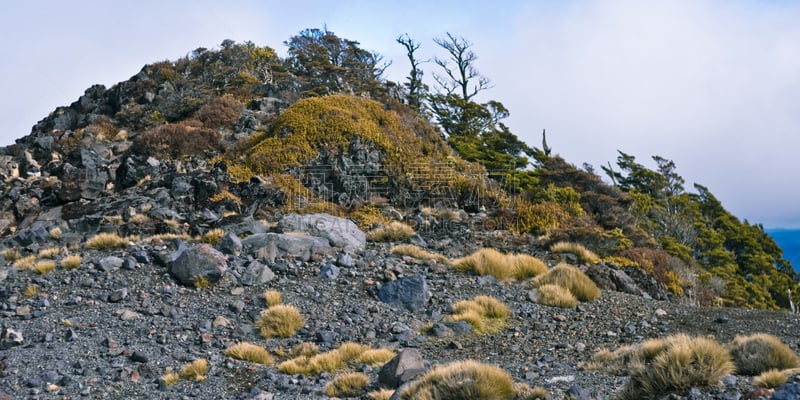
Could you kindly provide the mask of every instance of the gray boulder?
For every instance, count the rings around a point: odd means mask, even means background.
[[[242,249],[242,242],[236,234],[232,233],[227,233],[222,236],[220,240],[217,244],[217,248],[224,253],[229,254],[236,256],[240,256]]]
[[[401,351],[391,360],[383,366],[380,370],[378,379],[379,385],[392,389],[397,388],[420,374],[424,369],[424,363],[421,355],[417,349],[409,348]]]
[[[202,277],[212,284],[219,281],[227,270],[227,265],[225,256],[220,252],[207,244],[202,244],[197,246],[188,248],[182,252],[172,263],[170,267],[170,273],[178,279],[184,285],[193,285],[195,281],[196,277]]]
[[[364,248],[366,243],[366,236],[364,232],[360,230],[356,224],[351,220],[326,214],[308,214],[304,215],[294,214],[289,214],[282,218],[278,224],[277,229],[282,232],[303,232],[315,236],[326,238],[333,246],[341,248],[347,251],[356,251]]]
[[[378,296],[383,303],[394,304],[400,304],[412,311],[423,310],[430,297],[429,289],[425,278],[421,275],[412,275],[414,276],[405,277],[389,282],[380,289]]]
[[[313,258],[323,258],[334,254],[333,249],[326,239],[307,235],[293,234],[261,233],[249,236],[242,241],[242,250],[243,254],[265,259],[271,264],[278,258],[289,256],[305,261],[311,260]]]
[[[274,279],[276,274],[266,265],[256,260],[250,263],[241,278],[242,285],[249,286],[258,285],[266,283]]]

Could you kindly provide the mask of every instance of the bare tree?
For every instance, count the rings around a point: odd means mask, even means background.
[[[420,111],[422,104],[422,100],[425,94],[426,88],[422,81],[423,72],[419,66],[424,62],[417,59],[414,53],[420,48],[421,42],[415,42],[407,33],[400,36],[395,41],[404,46],[407,52],[407,56],[411,65],[411,70],[404,86],[408,89],[407,98],[408,105]]]
[[[436,82],[448,95],[458,94],[464,102],[470,101],[476,94],[485,89],[491,88],[490,81],[475,68],[474,64],[478,57],[470,48],[473,44],[462,37],[455,36],[447,32],[447,38],[437,38],[433,41],[449,53],[449,59],[434,58],[434,62],[444,70],[444,75],[433,73],[433,77]]]

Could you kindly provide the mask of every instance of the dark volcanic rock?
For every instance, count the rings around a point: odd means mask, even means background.
[[[423,359],[420,353],[417,349],[409,348],[401,351],[391,360],[380,369],[378,381],[380,385],[393,389],[397,388],[408,381],[413,376],[408,372],[415,372],[419,373],[424,370],[424,366]]]
[[[417,311],[423,309],[430,298],[429,288],[425,279],[422,275],[412,275],[414,276],[404,277],[388,283],[381,288],[378,295],[381,301],[391,304],[400,304],[412,311]]]
[[[202,244],[197,246],[188,248],[184,251],[175,259],[170,268],[170,272],[174,276],[183,284],[189,286],[194,284],[196,277],[203,277],[211,283],[219,281],[227,269],[227,264],[225,256],[220,252],[207,244]]]

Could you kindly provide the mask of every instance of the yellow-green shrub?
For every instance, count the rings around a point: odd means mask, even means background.
[[[356,209],[349,214],[349,218],[353,220],[360,229],[365,230],[369,230],[377,226],[388,224],[391,220],[384,213],[380,208],[370,204],[367,204]]]
[[[404,400],[420,399],[433,400],[452,400],[461,399],[484,400],[511,399],[515,396],[514,382],[508,373],[498,367],[471,360],[466,360],[438,366],[432,369],[402,391],[399,395],[399,399]]]

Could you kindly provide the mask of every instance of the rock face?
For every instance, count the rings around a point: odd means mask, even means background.
[[[215,283],[221,279],[227,269],[227,262],[225,256],[220,252],[207,244],[202,244],[197,246],[188,248],[185,250],[175,259],[170,268],[170,273],[183,284],[189,286],[193,285],[198,277],[202,277],[211,283]]]
[[[424,309],[430,297],[429,289],[425,278],[421,275],[412,275],[414,276],[404,277],[388,283],[381,288],[379,292],[379,297],[381,301],[390,304],[399,304],[412,311],[418,311]]]
[[[307,261],[313,258],[320,258],[334,254],[333,248],[329,245],[328,240],[319,237],[297,234],[264,233],[252,235],[242,240],[242,249],[243,253],[254,257],[263,258],[272,264],[278,258],[283,258],[289,256],[303,261]]]
[[[289,214],[281,219],[277,227],[280,232],[303,232],[315,236],[323,237],[329,240],[331,245],[349,251],[354,251],[363,249],[366,243],[366,236],[364,232],[359,229],[357,225],[350,220],[326,214],[307,214],[303,215],[295,214]]]

